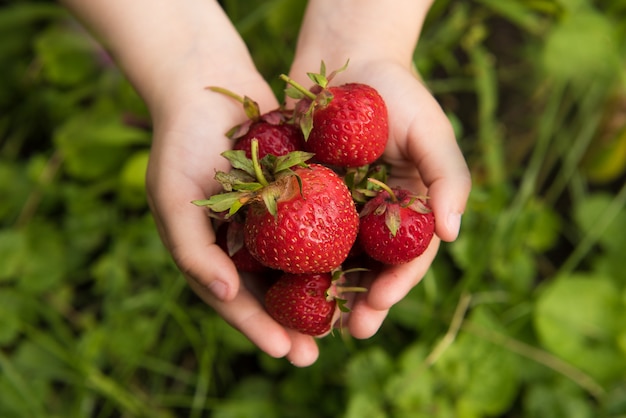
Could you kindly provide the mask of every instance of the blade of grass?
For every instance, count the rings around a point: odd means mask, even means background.
[[[574,125],[563,124],[556,135],[555,141],[561,154],[562,166],[545,194],[546,202],[554,203],[566,188],[578,169],[586,151],[594,137],[602,116],[601,106],[605,96],[605,87],[592,82],[589,88],[576,95],[574,101],[581,104],[576,116],[571,118]]]
[[[77,355],[73,350],[63,347],[46,332],[39,329],[29,324],[24,324],[24,329],[27,336],[30,340],[41,348],[53,355],[65,363],[80,376],[86,387],[90,388],[119,406],[121,410],[134,416],[152,416],[157,417],[161,416],[160,412],[151,408],[148,404],[138,397],[133,395],[127,388],[120,385],[114,380],[105,375],[91,363],[85,361]]]
[[[529,202],[537,193],[539,179],[545,168],[554,134],[561,122],[563,115],[563,97],[565,93],[565,86],[560,83],[555,83],[539,123],[539,129],[536,142],[528,163],[524,171],[515,195],[509,206],[503,210],[498,218],[494,234],[495,243],[506,243],[510,230],[521,215]]]
[[[127,310],[126,314],[130,317],[134,316],[134,311],[156,309],[152,315],[152,320],[150,323],[151,331],[151,335],[147,337],[152,341],[158,341],[159,336],[163,331],[170,312],[170,307],[186,287],[185,280],[173,280],[169,286],[162,286],[158,292],[147,292],[121,305],[119,310]],[[126,363],[120,365],[120,369],[115,378],[120,382],[125,382],[130,383],[137,372],[137,369],[145,367],[146,356],[140,356],[133,361],[130,360]],[[153,380],[144,382],[152,388],[160,375],[152,374]]]
[[[488,182],[497,189],[505,183],[505,162],[501,131],[498,127],[496,112],[498,102],[497,97],[497,78],[491,58],[487,50],[479,45],[467,46],[475,73],[475,85],[478,103],[478,129],[479,143],[482,149],[483,156],[486,166]]]
[[[45,417],[46,413],[44,407],[38,398],[32,396],[32,390],[29,388],[29,384],[26,380],[13,365],[11,362],[1,350],[0,352],[0,371],[5,380],[14,390],[17,395],[23,400],[24,412],[28,411],[28,415],[34,417]]]
[[[619,214],[623,213],[626,203],[626,184],[624,184],[609,206],[598,220],[594,227],[579,243],[559,269],[558,274],[568,274],[572,273],[591,251],[594,246],[599,240],[607,229]]]
[[[562,105],[565,92],[565,86],[560,83],[556,83],[550,95],[541,119],[539,125],[539,129],[537,139],[529,161],[522,177],[518,191],[511,206],[511,212],[507,218],[511,220],[516,219],[518,214],[522,211],[530,198],[536,193],[538,180],[548,156],[548,151],[556,130],[561,126],[560,119],[563,109]]]
[[[144,356],[140,366],[152,374],[157,374],[189,386],[193,385],[195,380],[195,375],[192,371],[176,365],[166,360],[152,356]]]
[[[168,310],[170,315],[176,322],[191,345],[191,347],[198,356],[206,348],[203,343],[202,337],[197,328],[194,326],[193,321],[189,314],[184,308],[177,304],[172,302],[173,303],[169,303]]]
[[[461,325],[462,330],[484,339],[544,366],[566,377],[585,390],[593,397],[598,400],[602,398],[606,392],[604,388],[591,377],[582,371],[548,352],[537,348],[526,343],[495,331],[480,326],[475,324],[470,321],[466,321]]]
[[[412,381],[419,379],[421,374],[427,369],[434,365],[439,359],[454,342],[460,330],[469,307],[472,300],[472,294],[464,292],[462,292],[459,298],[453,315],[446,332],[440,340],[435,344],[433,348],[420,365],[402,378],[407,385]]]
[[[424,361],[423,366],[425,368],[432,366],[453,343],[455,340],[461,327],[472,298],[471,294],[463,293],[460,298],[454,313],[447,332],[446,333],[429,354]]]
[[[280,0],[273,0],[264,2],[254,8],[247,14],[237,21],[235,22],[235,26],[240,34],[245,35],[249,31],[255,28],[259,24],[267,20],[268,16],[276,7],[280,2]]]
[[[213,350],[205,350],[201,352],[199,359],[198,374],[195,385],[195,390],[192,403],[191,404],[191,412],[190,417],[192,418],[201,417],[205,411],[207,399],[209,398],[209,391],[212,379],[211,377],[212,365],[214,359]]]
[[[215,341],[205,341],[198,329],[194,324],[188,312],[178,305],[172,303],[169,307],[170,313],[181,328],[191,345],[196,357],[199,362],[194,382],[194,394],[190,406],[190,417],[200,417],[205,410],[205,405],[208,398],[212,379],[213,362],[216,350]]]
[[[532,9],[525,4],[514,0],[505,1],[497,0],[479,0],[482,4],[489,8],[494,12],[504,17],[533,35],[540,35],[543,27],[542,21],[539,16],[533,13]]]

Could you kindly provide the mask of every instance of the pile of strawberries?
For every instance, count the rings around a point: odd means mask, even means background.
[[[386,184],[387,167],[379,162],[388,140],[388,117],[385,102],[375,89],[365,84],[351,83],[335,86],[328,85],[338,70],[327,76],[323,62],[320,72],[307,74],[314,84],[309,90],[282,74],[280,78],[287,82],[286,94],[297,101],[291,110],[281,108],[262,115],[255,101],[220,88],[210,89],[241,100],[249,119],[226,134],[235,141],[233,149],[222,154],[231,164],[230,172],[217,172],[215,178],[223,187],[223,191],[204,200],[193,201],[196,205],[208,208],[210,215],[216,219],[217,242],[229,255],[239,270],[256,273],[277,272],[276,279],[265,294],[265,309],[278,323],[306,334],[318,336],[330,331],[340,312],[347,310],[341,293],[366,290],[347,286],[345,273],[359,269],[341,270],[349,261],[360,260],[364,266],[372,262],[386,264],[403,264],[421,255],[427,247],[434,233],[434,218],[425,197]]]

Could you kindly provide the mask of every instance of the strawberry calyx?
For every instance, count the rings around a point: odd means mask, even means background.
[[[260,109],[258,103],[249,97],[247,96],[241,96],[227,89],[221,87],[215,86],[210,86],[205,88],[206,89],[222,94],[234,99],[242,104],[246,115],[249,119],[254,120],[258,120],[261,115]]]
[[[238,219],[238,220],[233,219],[232,222],[228,222],[228,227],[226,230],[226,249],[227,254],[231,257],[243,248],[244,248],[243,229],[243,221]]]
[[[237,139],[246,135],[253,124],[261,121],[273,125],[279,125],[286,122],[292,114],[282,109],[278,109],[262,114],[258,103],[254,100],[247,96],[241,96],[227,89],[216,86],[210,86],[205,89],[225,95],[241,103],[248,120],[240,124],[236,125],[226,132],[226,136],[231,139]]]
[[[313,115],[316,108],[327,106],[333,100],[333,94],[327,87],[334,77],[340,72],[345,71],[350,60],[347,60],[343,67],[333,71],[328,75],[326,75],[326,67],[324,61],[321,62],[320,73],[307,73],[307,76],[315,85],[309,89],[282,73],[279,78],[287,83],[285,91],[286,96],[299,101],[294,110],[294,119],[299,125],[302,131],[305,140],[307,140],[313,127]]]
[[[338,268],[331,272],[331,286],[325,291],[326,302],[334,302],[336,309],[330,321],[330,332],[332,333],[335,327],[334,325],[339,321],[339,328],[342,328],[343,315],[341,314],[350,312],[350,309],[347,305],[348,300],[341,295],[347,293],[360,293],[367,292],[368,288],[348,285],[346,282],[346,275],[350,273],[368,271],[368,269],[362,268],[353,268],[345,270]]]
[[[315,73],[310,72],[306,74],[315,84],[325,89],[332,80],[337,74],[346,70],[349,63],[349,58],[344,65],[338,69],[334,70],[327,77],[326,72],[326,68],[325,63],[322,59],[320,67],[320,73]]]
[[[275,216],[277,212],[277,202],[282,199],[288,199],[301,192],[302,186],[300,178],[290,169],[296,166],[307,167],[306,161],[313,157],[312,153],[301,151],[294,151],[283,156],[265,155],[262,159],[258,159],[258,140],[252,139],[252,158],[247,158],[244,150],[229,150],[220,154],[230,162],[232,168],[229,172],[217,171],[214,179],[222,185],[223,191],[205,199],[191,201],[194,205],[208,207],[210,215],[219,219],[227,220],[236,214],[242,207],[255,202],[263,202],[268,211]]]
[[[386,164],[375,164],[373,165],[365,165],[360,167],[350,168],[347,169],[344,175],[344,181],[351,192],[354,201],[358,204],[364,204],[373,197],[377,195],[379,189],[377,185],[367,179],[378,180],[384,184],[387,180],[389,168]]]
[[[364,206],[363,210],[358,214],[362,217],[372,214],[379,216],[384,214],[385,218],[385,223],[391,234],[395,237],[401,225],[401,209],[408,209],[417,213],[426,214],[432,211],[426,204],[427,196],[414,195],[407,190],[396,187],[395,189],[380,180],[373,178],[369,178],[366,180],[379,188],[378,193],[385,193],[385,196],[378,205],[373,204]]]
[[[368,288],[363,287],[346,285],[345,280],[345,275],[350,273],[368,271],[368,269],[362,268],[353,268],[345,270],[337,269],[331,273],[331,287],[326,292],[326,300],[329,301],[335,300],[340,311],[345,313],[351,311],[346,305],[348,300],[340,296],[346,293],[362,293],[367,292]]]

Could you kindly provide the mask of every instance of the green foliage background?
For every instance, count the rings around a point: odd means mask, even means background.
[[[339,335],[320,340],[321,357],[315,365],[302,370],[262,354],[191,294],[160,243],[144,199],[144,174],[150,141],[150,124],[146,109],[103,50],[54,2],[31,0],[0,1],[0,299],[0,417],[377,417],[533,417],[570,418],[626,417],[626,210],[626,73],[626,4],[620,0],[438,0],[432,9],[415,56],[415,64],[453,122],[475,181],[458,242],[445,245],[422,283],[391,311],[379,334],[363,342]],[[260,69],[282,95],[278,74],[288,70],[304,2],[283,0],[261,1],[223,0],[223,5],[246,40]]]

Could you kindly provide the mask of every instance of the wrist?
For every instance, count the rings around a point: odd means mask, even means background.
[[[225,95],[211,91],[207,87],[216,86],[229,90],[241,96],[246,95],[258,101],[262,110],[274,105],[273,96],[269,87],[255,68],[245,66],[242,61],[234,57],[228,57],[223,61],[230,61],[218,70],[217,65],[210,65],[214,61],[202,58],[202,55],[195,55],[191,61],[179,61],[177,65],[169,68],[154,79],[156,83],[146,84],[142,95],[155,122],[169,120],[184,112],[197,109],[205,112],[206,115],[235,114],[243,118],[245,117],[242,104],[232,98]]]
[[[123,0],[61,0],[65,5],[88,27],[110,52],[118,65],[154,114],[168,113],[170,106],[178,106],[186,100],[199,96],[207,85],[219,85],[226,88],[234,88],[251,80],[258,81],[258,73],[243,41],[217,1],[193,0],[182,2],[154,2],[150,0],[135,0],[130,2]]]
[[[225,94],[213,91],[207,88],[213,86],[223,88],[241,96],[247,96],[257,102],[262,113],[278,108],[278,103],[270,87],[256,70],[248,72],[232,73],[227,77],[217,73],[214,77],[195,76],[193,80],[187,79],[172,83],[174,87],[161,89],[154,97],[154,101],[149,105],[154,127],[158,131],[187,131],[190,127],[194,129],[203,128],[213,132],[219,132],[225,137],[227,131],[248,119],[242,103]]]
[[[306,11],[297,45],[294,63],[293,74],[304,68],[308,71],[316,71],[321,60],[325,61],[327,69],[341,68],[348,58],[354,66],[369,62],[393,62],[409,69],[412,64],[413,53],[425,18],[432,3],[432,0],[396,0],[390,4],[378,0],[311,0]]]

